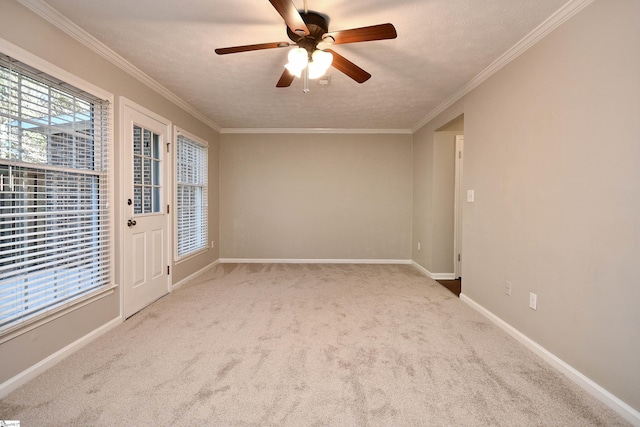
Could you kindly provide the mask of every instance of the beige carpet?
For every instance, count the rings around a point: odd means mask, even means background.
[[[563,426],[626,425],[623,419],[561,375],[440,285],[418,273],[412,266],[348,265],[282,265],[230,264],[217,266],[141,312],[0,401],[0,419],[20,419],[23,426],[69,425],[88,426],[212,425],[251,426],[397,426],[410,425],[461,426],[499,425],[504,426],[549,425]]]

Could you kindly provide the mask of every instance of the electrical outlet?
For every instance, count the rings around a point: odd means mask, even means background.
[[[214,248],[215,246],[215,241],[212,240],[211,243],[211,248]]]
[[[471,202],[471,203],[475,201],[475,190],[467,190],[467,202]]]
[[[534,310],[537,310],[537,294],[531,292],[530,295],[529,307]]]
[[[511,296],[512,290],[512,286],[511,282],[507,281],[505,283],[505,295],[510,296]]]
[[[422,250],[421,249],[421,243],[419,242],[418,241],[417,246],[418,251]]]

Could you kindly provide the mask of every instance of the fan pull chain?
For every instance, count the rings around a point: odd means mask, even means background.
[[[303,93],[307,93],[310,91],[309,84],[308,67],[306,67],[303,71]]]

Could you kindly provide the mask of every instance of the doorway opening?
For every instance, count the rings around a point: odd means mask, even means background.
[[[437,201],[442,205],[433,207],[440,212],[440,224],[435,224],[442,234],[439,246],[443,250],[442,256],[446,258],[443,267],[447,265],[449,273],[438,275],[437,281],[459,297],[462,287],[462,274],[463,252],[462,238],[463,216],[463,193],[464,125],[464,115],[460,115],[435,131],[434,139],[434,153],[440,153],[440,164],[434,170],[439,176],[434,176],[434,193],[438,195]],[[447,186],[442,188],[435,187],[439,183]]]

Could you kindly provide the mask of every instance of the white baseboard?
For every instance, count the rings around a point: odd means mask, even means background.
[[[435,280],[454,280],[455,278],[455,273],[432,273],[428,270],[419,264],[412,260],[411,263],[414,267],[421,271],[426,276]]]
[[[455,274],[453,273],[432,273],[431,276],[432,279],[437,280],[454,280],[455,278]]]
[[[122,323],[123,319],[119,316],[61,349],[6,381],[0,385],[0,398],[4,397],[16,389],[55,365],[65,358],[77,351],[97,338]]]
[[[470,298],[462,293],[459,298],[487,318],[540,357],[586,391],[611,408],[635,426],[640,426],[640,413],[608,391],[549,351],[497,316]]]
[[[220,258],[219,262],[222,264],[229,263],[257,263],[272,264],[276,263],[287,264],[411,264],[411,260],[389,259],[262,259],[240,258]]]
[[[175,290],[177,289],[190,280],[221,263],[219,259],[209,264],[186,277],[171,286],[171,291]]]
[[[423,267],[419,264],[412,260],[411,262],[411,266],[412,265],[421,272],[421,273],[430,278],[432,278],[432,274],[430,271]]]

